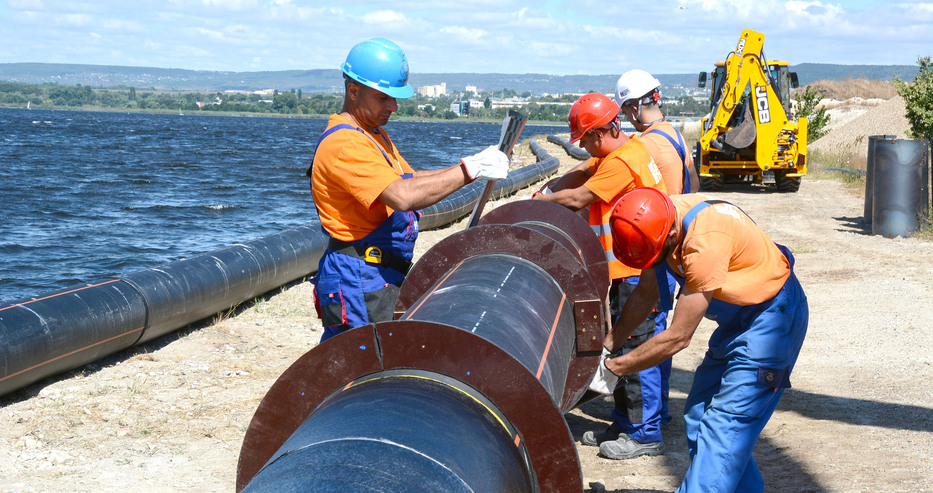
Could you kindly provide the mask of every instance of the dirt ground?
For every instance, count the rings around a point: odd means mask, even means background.
[[[789,388],[754,451],[770,492],[913,492],[933,490],[933,317],[929,305],[933,297],[933,244],[920,240],[872,236],[863,219],[863,195],[829,176],[814,173],[804,179],[797,194],[777,194],[758,188],[737,188],[716,194],[743,207],[775,240],[790,247],[797,257],[797,274],[808,295],[811,314],[809,332]],[[99,491],[233,491],[240,448],[247,426],[261,398],[281,373],[319,340],[322,328],[311,307],[311,285],[301,281],[206,322],[0,398],[0,492]],[[617,462],[597,457],[597,448],[577,445],[584,487],[591,492],[654,492],[675,490],[688,465],[682,414],[683,402],[713,326],[704,321],[689,348],[675,356],[671,386],[672,426],[665,431],[665,455]],[[611,401],[601,397],[565,416],[575,441],[588,429],[601,429],[608,424]],[[424,232],[420,240],[418,255],[441,238],[463,228],[463,221],[443,230]],[[577,164],[556,146],[543,143],[553,155],[561,156],[564,171]]]

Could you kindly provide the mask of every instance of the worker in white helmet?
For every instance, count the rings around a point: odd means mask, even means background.
[[[661,173],[667,192],[673,195],[697,191],[699,181],[682,135],[666,120],[661,110],[660,95],[660,82],[646,71],[635,69],[626,72],[618,79],[615,90],[615,100],[628,120],[641,134],[641,138]],[[639,423],[626,421],[633,419],[632,409],[643,408],[643,422],[650,423],[658,420],[661,428],[667,427],[672,418],[669,412],[669,380],[673,361],[668,359],[656,367],[654,373],[625,376],[620,383],[620,388],[633,387],[640,388],[640,393],[621,394],[616,400],[615,423],[602,433],[589,432],[584,437],[584,443],[596,445],[617,439],[620,424],[622,431],[640,427]],[[659,307],[649,315],[654,324],[654,334],[648,334],[646,339],[663,332],[667,327],[667,312]],[[623,459],[633,457],[620,449],[619,453],[602,453],[611,459]],[[672,294],[677,284],[673,277],[669,277],[668,287]],[[660,441],[661,429],[654,429],[652,439]],[[620,447],[602,447],[609,452]],[[647,439],[638,436],[643,442]],[[651,416],[655,411],[659,414]]]
[[[692,155],[688,150],[682,135],[667,121],[661,110],[661,101],[660,82],[648,72],[638,69],[626,71],[618,80],[615,92],[615,100],[630,123],[641,133],[641,137],[662,173],[668,193],[675,194],[698,192],[699,180],[694,167]]]

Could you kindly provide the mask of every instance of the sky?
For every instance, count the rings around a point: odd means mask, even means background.
[[[804,63],[915,65],[920,56],[933,55],[933,0],[844,0],[833,2],[794,0],[655,0],[651,1],[537,0],[401,0],[377,2],[346,0],[87,0],[0,0],[0,63],[27,62],[92,64],[242,72],[339,68],[354,44],[372,37],[389,38],[404,48],[412,73],[536,73],[554,75],[607,75],[637,68],[660,74],[695,73],[707,69],[734,49],[744,28],[765,34],[764,51],[767,58],[785,60],[793,65]]]

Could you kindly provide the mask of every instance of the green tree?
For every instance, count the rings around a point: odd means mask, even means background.
[[[491,109],[491,104],[492,106],[491,99],[488,97],[486,97],[483,103],[483,107],[488,110],[489,109]]]
[[[908,136],[915,139],[922,138],[933,139],[933,62],[929,55],[918,59],[919,69],[913,82],[907,83],[898,78],[893,79],[898,93],[905,101],[906,109],[906,116],[911,127]]]
[[[830,116],[824,107],[818,107],[821,97],[819,93],[812,90],[809,84],[802,92],[798,91],[796,95],[797,107],[792,118],[797,119],[804,117],[808,119],[807,127],[808,133],[808,141],[813,142],[825,135],[828,131],[827,126],[830,121]]]
[[[278,112],[285,113],[289,113],[297,107],[298,103],[298,99],[295,93],[291,92],[281,93],[276,93],[273,99],[273,109]]]

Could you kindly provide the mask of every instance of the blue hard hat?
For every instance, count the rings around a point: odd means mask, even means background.
[[[348,55],[345,63],[341,65],[342,72],[355,81],[384,93],[392,97],[401,99],[413,97],[414,91],[408,83],[409,69],[407,59],[401,48],[392,41],[382,38],[373,38],[359,43],[352,48]]]

